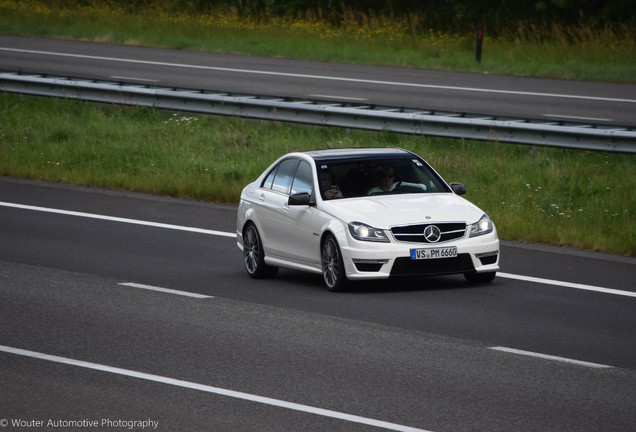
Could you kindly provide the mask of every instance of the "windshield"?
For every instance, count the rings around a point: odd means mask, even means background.
[[[336,161],[317,161],[317,169],[319,177],[320,189],[323,199],[348,198],[388,194],[419,193],[450,192],[446,185],[425,161],[415,157],[406,158],[368,159]]]

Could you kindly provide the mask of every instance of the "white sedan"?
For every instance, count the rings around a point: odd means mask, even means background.
[[[341,289],[348,280],[381,279],[397,276],[463,274],[469,282],[483,283],[492,281],[499,267],[499,242],[495,226],[487,215],[476,206],[458,195],[465,193],[465,185],[457,183],[448,184],[420,157],[408,151],[392,148],[357,148],[322,150],[287,154],[276,161],[242,191],[237,218],[237,244],[242,251],[246,272],[253,278],[272,277],[280,267],[322,274],[326,286],[331,290]]]

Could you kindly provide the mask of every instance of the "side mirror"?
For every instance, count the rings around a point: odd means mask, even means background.
[[[311,203],[311,196],[309,193],[303,192],[304,193],[300,193],[294,194],[290,196],[288,201],[288,205],[293,206],[299,206],[310,205]]]
[[[466,188],[464,184],[460,183],[450,183],[451,188],[455,194],[460,195],[462,195],[466,194]]]

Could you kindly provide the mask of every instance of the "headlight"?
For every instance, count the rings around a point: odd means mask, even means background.
[[[355,239],[363,241],[382,242],[389,242],[387,237],[383,230],[371,227],[371,226],[358,222],[352,222],[348,224],[349,230],[351,234]]]
[[[488,216],[485,213],[478,222],[470,226],[470,237],[474,237],[482,235],[487,234],[493,231],[494,227],[492,222]]]

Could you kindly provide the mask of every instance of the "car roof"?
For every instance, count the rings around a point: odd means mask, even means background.
[[[341,159],[354,159],[367,157],[376,158],[402,156],[412,156],[412,153],[402,149],[389,147],[387,148],[346,148],[336,149],[314,150],[305,152],[303,153],[318,161]]]

